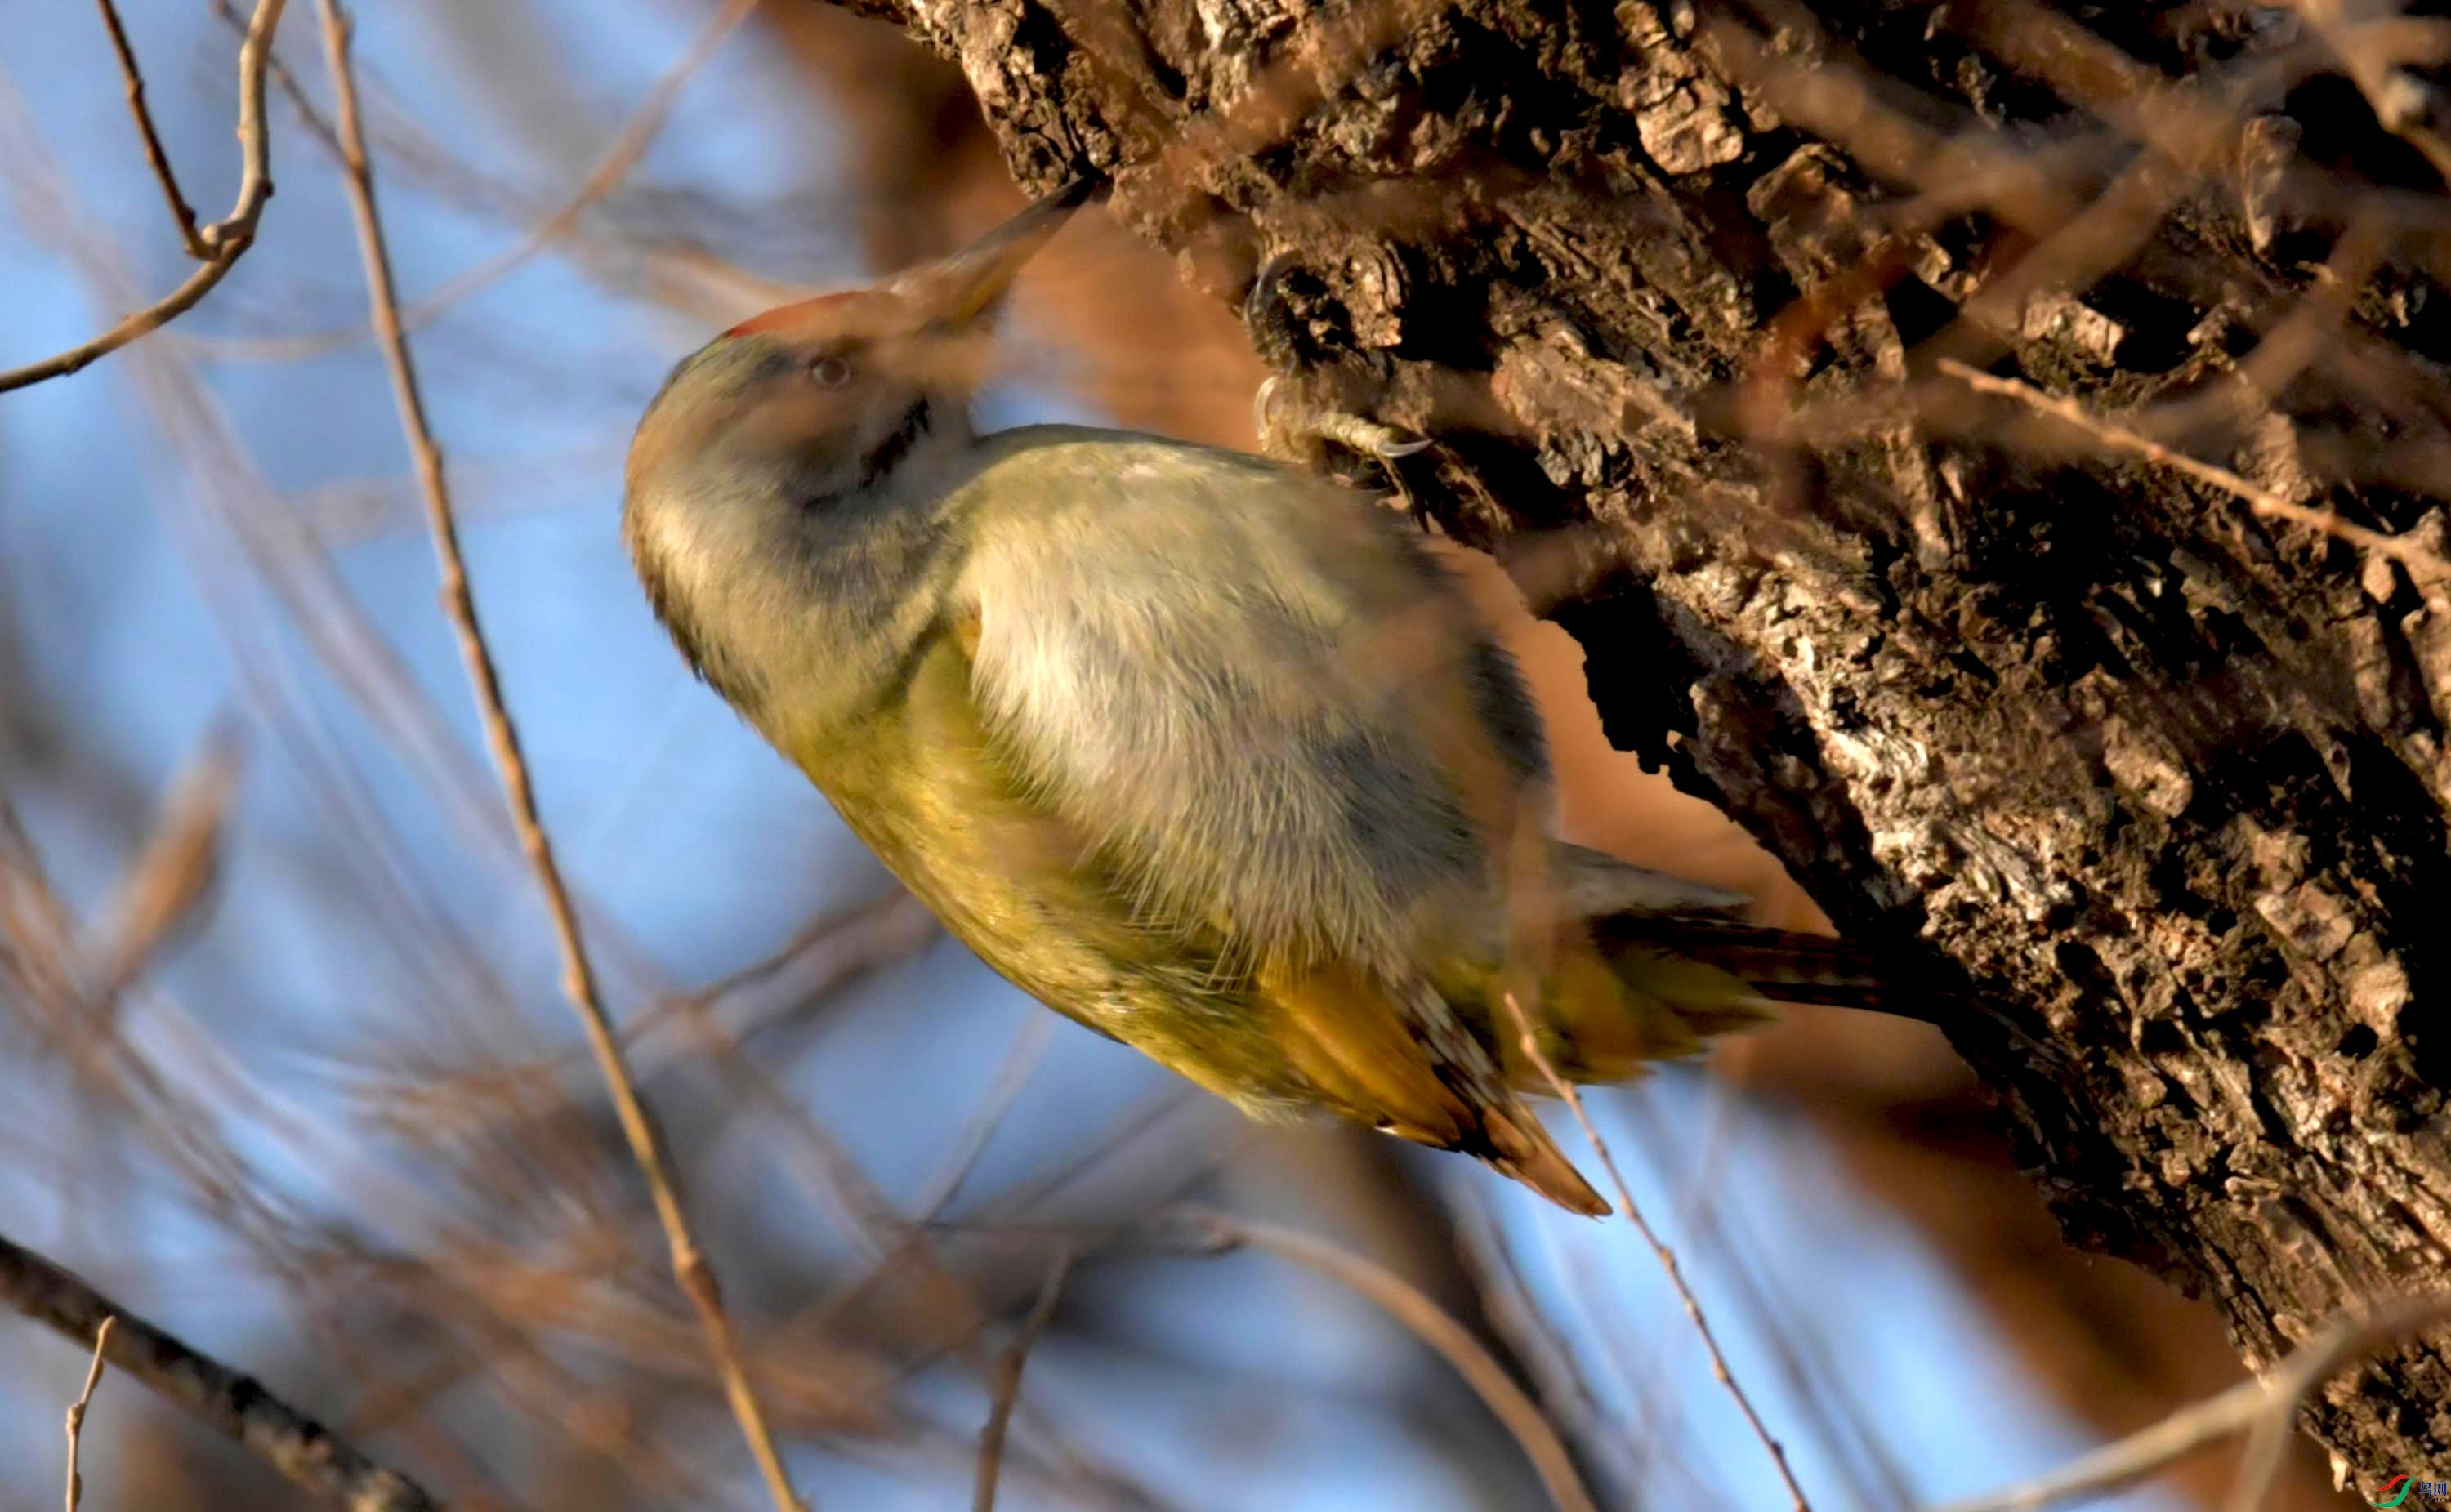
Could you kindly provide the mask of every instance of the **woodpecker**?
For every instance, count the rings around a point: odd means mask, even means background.
[[[1835,943],[1738,924],[1742,897],[1637,867],[1556,838],[1544,734],[1517,667],[1412,525],[1367,496],[1254,455],[1118,430],[1045,424],[978,436],[967,402],[985,371],[990,320],[1018,270],[1088,195],[1080,185],[1040,202],[967,249],[869,286],[786,305],[736,325],[678,364],[645,412],[627,461],[623,533],[647,599],[689,665],[825,795],[852,831],[980,957],[1029,994],[1265,1119],[1336,1117],[1479,1159],[1578,1214],[1608,1211],[1524,1101],[1548,1088],[1521,1050],[1508,997],[1531,1017],[1553,1069],[1578,1081],[1615,1080],[1764,1020],[1774,998],[1824,1000],[1861,973]]]

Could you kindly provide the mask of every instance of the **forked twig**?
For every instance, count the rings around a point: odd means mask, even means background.
[[[0,1304],[79,1342],[94,1341],[95,1355],[258,1454],[289,1481],[351,1512],[431,1512],[441,1503],[415,1482],[372,1461],[315,1420],[272,1395],[263,1384],[195,1349],[133,1314],[71,1273],[33,1252],[0,1237]],[[98,1364],[88,1382],[89,1395]]]
[[[104,1317],[96,1330],[92,1356],[80,1393],[66,1413],[67,1463],[66,1512],[79,1512],[83,1488],[79,1466],[79,1457],[84,1421],[104,1370],[106,1350],[111,1331],[117,1320],[114,1314]]]
[[[2253,1430],[2249,1453],[2228,1506],[2235,1512],[2260,1505],[2298,1406],[2308,1394],[2369,1349],[2451,1316],[2451,1292],[2384,1302],[2358,1316],[2339,1318],[2261,1377],[2234,1385],[2044,1476],[1942,1507],[1937,1512],[2030,1512],[2078,1498],[2107,1495],[2127,1486],[2191,1452],[2243,1431]]]
[[[269,172],[269,140],[265,119],[265,80],[267,55],[285,0],[259,0],[239,49],[239,136],[243,152],[242,179],[232,212],[222,220],[191,234],[206,249],[206,258],[181,285],[156,304],[128,316],[92,340],[39,362],[0,374],[0,393],[72,373],[168,323],[198,304],[226,274],[252,244],[260,215],[273,189]],[[146,124],[139,88],[131,84],[142,124]]]
[[[581,941],[578,915],[539,815],[533,784],[474,605],[440,451],[428,423],[403,330],[387,245],[382,236],[349,58],[350,25],[335,0],[318,0],[348,189],[368,285],[371,321],[382,351],[434,536],[446,615],[452,624],[521,844],[544,895],[562,962],[564,985],[607,1085],[619,1125],[647,1185],[677,1283],[699,1316],[723,1388],[778,1512],[796,1512],[803,1504],[795,1495],[743,1364],[715,1273],[689,1225],[658,1130],[636,1087]]]
[[[984,1428],[974,1486],[973,1512],[993,1512],[1010,1418],[1018,1403],[1024,1370],[1029,1352],[1053,1313],[1074,1258],[1069,1250],[1059,1255],[1010,1345],[997,1362],[990,1414]]]
[[[1657,1235],[1636,1204],[1610,1149],[1601,1137],[1573,1085],[1560,1075],[1540,1046],[1535,1025],[1511,992],[1502,997],[1519,1031],[1520,1045],[1528,1058],[1568,1108],[1603,1166],[1622,1211],[1655,1253],[1706,1350],[1715,1376],[1733,1398],[1751,1429],[1772,1460],[1795,1512],[1812,1512],[1810,1503],[1792,1468],[1782,1444],[1769,1430],[1745,1389],[1735,1378],[1672,1249]]]

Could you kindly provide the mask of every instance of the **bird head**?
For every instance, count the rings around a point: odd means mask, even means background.
[[[696,670],[754,718],[769,658],[756,638],[790,633],[794,615],[822,608],[853,620],[888,614],[929,524],[912,506],[972,442],[967,403],[988,369],[991,320],[1019,270],[1094,190],[1086,179],[1040,201],[964,249],[872,285],[780,306],[730,328],[676,366],[641,419],[626,464],[624,534],[654,607]]]
[[[655,489],[716,471],[735,478],[755,476],[801,504],[871,487],[893,474],[927,435],[966,430],[965,404],[987,368],[989,323],[1020,269],[1092,192],[1085,179],[1032,206],[966,248],[870,287],[838,292],[777,307],[735,325],[677,365],[642,418],[629,457],[628,487]]]

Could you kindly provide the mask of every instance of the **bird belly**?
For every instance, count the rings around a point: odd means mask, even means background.
[[[1035,800],[996,753],[968,697],[967,664],[951,642],[923,657],[902,697],[848,728],[818,738],[779,738],[775,741],[825,795],[848,826],[960,941],[1006,979],[1066,1016],[1144,1052],[1257,1116],[1280,1119],[1328,1107],[1272,1035],[1252,963],[1239,960],[1227,933],[1211,923],[1154,918],[1135,902],[1133,886],[1101,859],[1095,838]]]

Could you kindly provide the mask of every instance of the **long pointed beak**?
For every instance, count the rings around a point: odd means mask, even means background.
[[[892,292],[925,311],[931,321],[957,329],[971,325],[997,307],[1020,269],[1046,245],[1082,204],[1104,197],[1107,187],[1104,180],[1080,178],[1042,199],[958,252],[898,275],[889,285]]]

